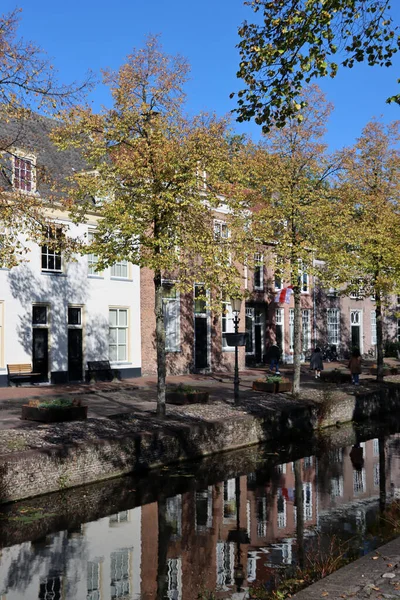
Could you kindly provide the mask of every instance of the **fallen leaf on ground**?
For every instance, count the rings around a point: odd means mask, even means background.
[[[394,565],[392,563],[388,563],[387,566],[387,567],[391,567]]]
[[[329,593],[327,592],[323,592],[322,595],[322,597],[325,597],[329,595]]]
[[[377,556],[375,556],[371,558],[373,559],[371,560],[376,560],[380,557]]]

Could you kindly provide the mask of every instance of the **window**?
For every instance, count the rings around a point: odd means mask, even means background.
[[[340,310],[336,308],[332,308],[327,310],[327,340],[329,345],[338,345],[339,343],[340,316]]]
[[[88,274],[90,275],[94,275],[101,276],[102,274],[101,272],[96,270],[97,268],[98,260],[98,256],[92,253],[91,253],[87,255],[88,265]],[[94,240],[94,232],[89,230],[88,235],[88,243],[91,244]]]
[[[114,552],[112,552],[110,558],[110,565],[111,595],[111,600],[115,600],[119,598],[126,598],[130,596],[130,551],[128,548]]]
[[[360,469],[362,470],[353,470],[353,484],[354,494],[356,495],[362,493],[364,493],[365,489],[366,474],[364,468]]]
[[[47,325],[48,321],[48,316],[47,311],[48,307],[44,305],[33,305],[32,308],[32,324],[37,326],[38,325]]]
[[[236,519],[236,507],[237,509],[236,500],[236,482],[234,478],[224,481],[224,496],[223,515],[224,523],[228,523],[234,519]]]
[[[15,189],[26,192],[30,192],[34,191],[34,166],[33,161],[26,158],[14,157],[13,185]]]
[[[281,276],[276,273],[275,274],[274,282],[275,288],[275,290],[279,290],[282,289],[282,280]]]
[[[284,308],[277,308],[275,314],[275,330],[276,342],[282,353],[284,349]]]
[[[264,495],[263,497],[258,497],[256,506],[257,536],[259,538],[264,538],[267,534],[268,517],[267,510],[267,499]]]
[[[125,523],[129,521],[129,515],[128,511],[122,511],[120,512],[110,516],[109,519],[109,524],[111,527],[118,524],[123,523]]]
[[[309,308],[302,310],[302,351],[305,352],[309,350],[311,346],[311,333],[310,312]]]
[[[165,350],[168,352],[180,352],[180,298],[175,286],[171,283],[163,283],[163,296],[162,300],[163,304],[163,309],[165,333]]]
[[[286,501],[283,495],[282,491],[279,487],[277,495],[277,524],[279,529],[285,528],[286,526]]]
[[[114,263],[111,268],[111,277],[124,278],[128,278],[128,262],[125,260],[121,260]]]
[[[167,560],[167,596],[168,600],[182,600],[182,561],[181,556],[177,558],[172,558]]]
[[[375,345],[377,344],[377,340],[376,321],[376,311],[372,309],[371,314],[371,345]]]
[[[100,600],[100,562],[95,562],[89,561],[87,564],[87,593],[86,600]]]
[[[254,256],[254,289],[259,290],[263,289],[264,278],[263,255],[257,252]]]
[[[227,223],[223,221],[214,220],[214,235],[215,239],[228,239],[229,237],[229,229]]]
[[[62,579],[59,577],[50,577],[40,581],[38,600],[61,600],[62,594]]]
[[[222,349],[225,351],[234,351],[234,347],[227,346],[227,343],[225,333],[234,333],[233,314],[231,305],[229,301],[223,301],[222,314],[221,313],[222,331]]]
[[[113,362],[118,361],[128,361],[128,308],[113,308],[109,310],[109,360]]]
[[[303,491],[304,513],[304,520],[307,521],[312,520],[313,515],[312,492],[312,486],[311,482],[306,482],[308,483],[303,483]]]
[[[225,589],[234,583],[234,559],[235,547],[234,543],[224,542],[219,541],[216,545],[216,550],[217,584],[217,588],[221,589]]]
[[[294,309],[290,309],[289,312],[289,335],[290,351],[294,352]]]
[[[301,278],[302,276],[302,293],[309,293],[309,276],[307,273],[303,272]]]
[[[45,233],[46,237],[46,241],[42,248],[42,271],[57,272],[61,272],[62,268],[61,251],[55,248],[61,239],[63,234],[61,227],[48,226]]]
[[[212,488],[211,486],[204,490],[197,491],[195,496],[196,506],[195,504],[196,524],[196,530],[199,532],[204,532],[208,529],[212,527]]]
[[[82,324],[81,313],[81,308],[79,307],[68,307],[68,325],[80,325]]]
[[[375,463],[374,466],[374,485],[375,487],[379,487],[380,483],[380,467],[379,463]]]
[[[331,499],[334,500],[335,498],[342,497],[344,493],[344,489],[343,476],[337,476],[332,478],[331,479]]]
[[[182,537],[182,497],[179,493],[179,495],[172,497],[166,499],[166,520],[171,529],[171,539],[176,540]]]

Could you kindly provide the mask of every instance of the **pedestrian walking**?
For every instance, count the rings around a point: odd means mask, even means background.
[[[316,347],[311,356],[310,363],[310,369],[315,371],[315,379],[321,378],[320,377],[321,372],[324,368],[322,354],[320,347]]]
[[[360,351],[356,348],[352,351],[352,355],[349,361],[348,366],[350,370],[352,378],[352,383],[355,385],[359,385],[359,376],[362,372],[361,363],[361,358]]]
[[[281,352],[279,346],[278,346],[275,341],[269,348],[267,352],[267,360],[269,361],[270,365],[270,369],[272,372],[275,371],[275,374],[278,375],[280,374],[279,369],[279,364],[281,356]]]

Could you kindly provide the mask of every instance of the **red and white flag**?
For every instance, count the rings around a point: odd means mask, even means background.
[[[275,298],[275,302],[280,304],[285,303],[290,303],[290,301],[291,295],[293,291],[292,286],[287,286],[289,287],[284,288],[277,294]]]

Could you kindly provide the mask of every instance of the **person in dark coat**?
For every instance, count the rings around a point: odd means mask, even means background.
[[[321,349],[318,347],[316,347],[311,356],[310,365],[310,369],[315,371],[315,379],[316,379],[320,378],[320,374],[323,369],[324,369]]]
[[[279,346],[274,342],[269,348],[267,352],[267,360],[269,361],[270,365],[270,370],[272,371],[276,370],[275,371],[276,374],[279,374],[279,363],[281,355],[281,352]]]
[[[353,352],[348,364],[348,369],[349,367],[352,377],[352,381],[354,385],[359,385],[359,376],[362,372],[360,351],[356,348],[354,348]]]

